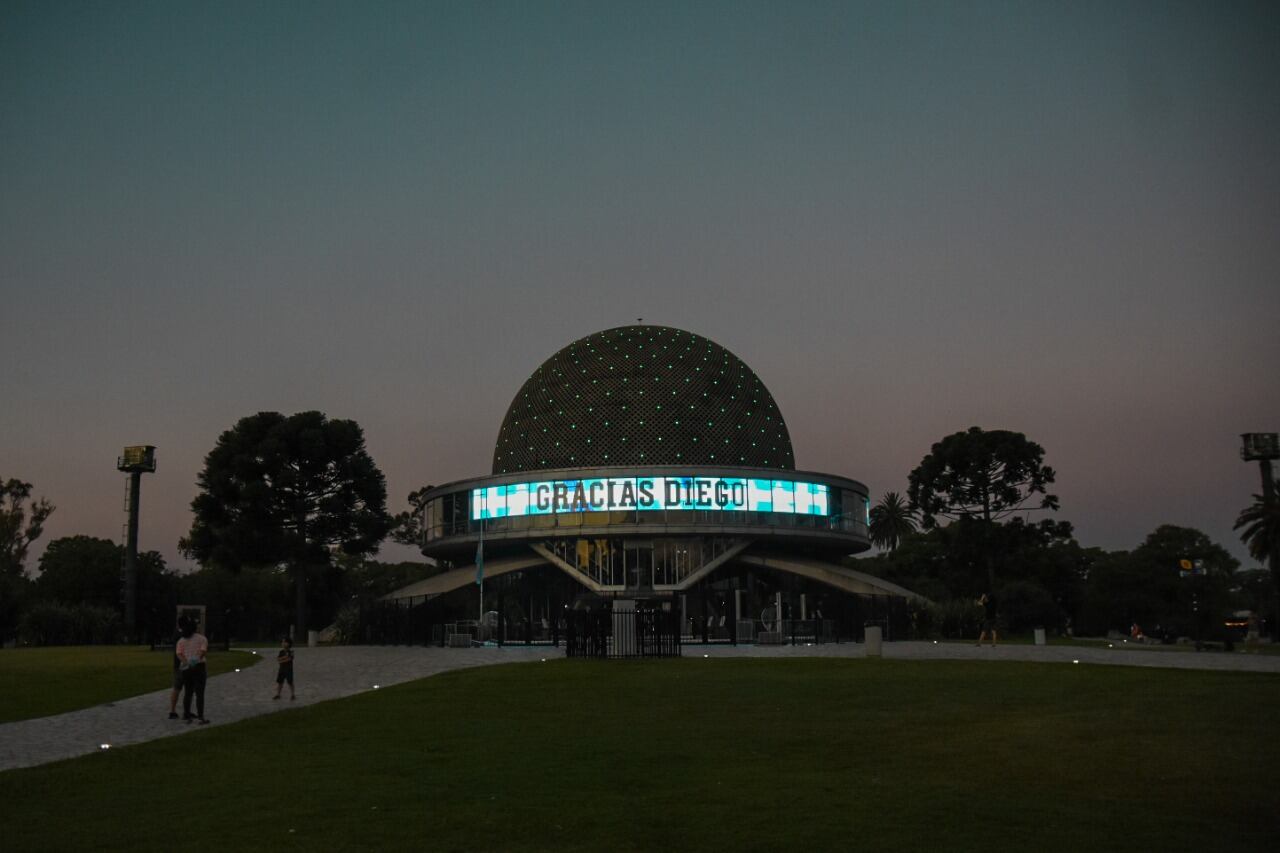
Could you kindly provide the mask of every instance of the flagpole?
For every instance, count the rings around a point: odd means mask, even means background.
[[[484,612],[484,585],[483,562],[483,537],[487,512],[487,495],[482,495],[481,503],[482,507],[480,522],[480,532],[476,558],[477,570],[477,583],[479,587],[479,617],[477,634],[482,643],[485,625]]]

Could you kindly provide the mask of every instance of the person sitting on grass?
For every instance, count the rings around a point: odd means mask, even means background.
[[[276,681],[277,687],[273,699],[280,699],[283,684],[287,681],[290,689],[290,700],[296,699],[293,668],[294,656],[290,637],[283,637],[281,648],[277,655],[278,669]]]

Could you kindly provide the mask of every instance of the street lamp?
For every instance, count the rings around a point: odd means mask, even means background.
[[[1191,585],[1191,605],[1193,625],[1196,634],[1195,643],[1196,651],[1201,651],[1203,647],[1203,626],[1205,614],[1201,612],[1201,593],[1204,587],[1203,578],[1206,574],[1203,560],[1199,559],[1193,560],[1184,558],[1179,560],[1179,574],[1182,579],[1197,578],[1202,580],[1194,581]]]
[[[143,473],[153,473],[156,469],[155,447],[149,445],[125,447],[117,462],[117,470],[130,474],[126,489],[127,523],[125,529],[125,552],[124,563],[125,585],[124,593],[125,605],[125,631],[129,642],[136,642],[137,556],[141,477]]]

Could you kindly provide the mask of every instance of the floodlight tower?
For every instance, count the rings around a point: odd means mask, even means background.
[[[124,562],[125,586],[125,630],[127,638],[132,642],[136,637],[137,549],[141,474],[156,471],[155,446],[126,446],[117,462],[117,470],[130,474],[126,484],[127,529]]]
[[[1280,433],[1248,433],[1241,435],[1242,440],[1241,457],[1246,461],[1258,461],[1261,466],[1263,490],[1263,506],[1268,512],[1274,509],[1277,500],[1272,462],[1280,457]],[[1280,544],[1272,536],[1268,557],[1268,564],[1277,593],[1278,607],[1280,609]],[[1273,625],[1273,637],[1280,639],[1280,624]],[[1277,623],[1280,623],[1280,610],[1277,610]]]

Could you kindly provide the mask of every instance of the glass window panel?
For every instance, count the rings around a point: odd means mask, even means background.
[[[773,507],[772,496],[772,480],[750,479],[748,486],[748,503],[751,510],[757,512],[771,512]]]
[[[812,494],[810,491],[810,484],[804,483],[796,483],[794,493],[794,511],[799,514],[808,514],[812,513]]]
[[[795,513],[794,483],[790,481],[773,481],[773,512],[778,513]]]
[[[811,512],[816,515],[829,515],[829,490],[826,485],[818,484],[808,484],[811,495]]]
[[[529,484],[525,483],[507,485],[506,490],[507,509],[510,516],[523,516],[528,514],[529,506]]]
[[[529,514],[534,515],[552,514],[552,484],[546,480],[528,484],[529,494]]]
[[[723,504],[721,508],[726,511],[743,510],[748,508],[747,495],[747,480],[743,478],[731,478],[720,478],[721,490],[717,497],[717,504],[723,497]]]

